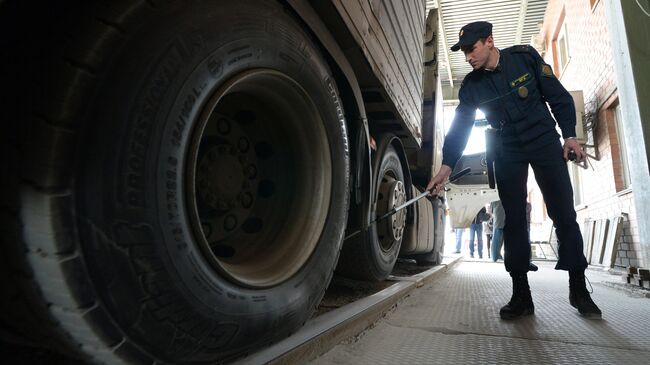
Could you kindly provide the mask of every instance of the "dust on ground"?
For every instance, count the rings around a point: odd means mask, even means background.
[[[315,317],[353,302],[376,293],[394,284],[396,282],[391,280],[386,280],[379,282],[370,282],[351,279],[340,276],[335,274],[321,302],[312,317]],[[393,276],[402,277],[415,275],[430,269],[432,265],[418,265],[415,260],[403,259],[398,259],[391,274]]]

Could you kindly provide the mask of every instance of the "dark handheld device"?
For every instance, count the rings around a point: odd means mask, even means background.
[[[573,150],[568,153],[568,160],[573,161],[575,161],[577,158],[577,154]]]

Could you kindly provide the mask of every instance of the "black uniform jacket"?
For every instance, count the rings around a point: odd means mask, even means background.
[[[572,97],[556,78],[550,66],[546,64],[534,48],[526,45],[521,45],[500,50],[499,64],[493,72],[482,69],[470,72],[464,79],[459,92],[459,105],[456,110],[456,114],[443,146],[443,163],[453,168],[465,147],[474,122],[477,108],[482,111],[493,128],[500,129],[503,146],[515,146],[525,151],[533,151],[547,144],[557,141],[559,137],[556,131],[556,118],[564,138],[575,137],[576,111]],[[552,115],[547,106],[547,102],[551,109]]]

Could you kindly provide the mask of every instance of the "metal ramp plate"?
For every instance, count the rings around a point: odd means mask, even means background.
[[[536,309],[535,315],[516,321],[502,321],[498,315],[499,308],[509,300],[511,293],[511,281],[502,263],[464,262],[444,276],[413,293],[399,304],[396,311],[373,328],[345,343],[340,344],[311,364],[507,364],[646,363],[650,357],[650,298],[615,288],[611,283],[621,279],[604,272],[588,270],[587,275],[596,291],[592,296],[603,312],[603,320],[589,320],[581,317],[568,301],[568,276],[566,272],[553,270],[553,263],[541,262],[539,272],[528,274]]]

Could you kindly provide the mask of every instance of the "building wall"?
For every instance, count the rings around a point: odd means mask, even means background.
[[[631,181],[637,188],[634,195],[637,216],[645,218],[650,217],[650,189],[644,188],[650,185],[650,150],[648,141],[650,141],[650,103],[644,102],[650,99],[650,70],[647,66],[650,58],[650,50],[647,46],[650,42],[650,24],[648,20],[650,10],[648,2],[611,0],[602,0],[604,4],[613,47],[614,65],[621,103],[620,111],[624,117],[625,127],[624,140],[631,169],[630,174]],[[646,219],[640,219],[638,228],[641,253],[640,260],[646,267],[650,266],[650,221]]]
[[[549,0],[542,29],[546,44],[545,60],[552,66],[557,76],[568,90],[582,90],[585,103],[585,112],[597,115],[598,124],[594,131],[588,135],[588,143],[597,148],[587,148],[587,152],[596,158],[590,158],[588,169],[572,168],[572,180],[581,186],[574,190],[582,192],[580,202],[576,208],[578,215],[578,222],[582,224],[588,220],[610,218],[623,214],[624,218],[623,230],[615,265],[622,267],[630,265],[639,266],[640,250],[638,224],[634,202],[634,191],[623,186],[621,155],[619,146],[614,108],[618,105],[618,98],[611,46],[603,2],[598,0]],[[559,52],[557,39],[563,25],[568,42],[570,59],[563,69],[559,66]]]

